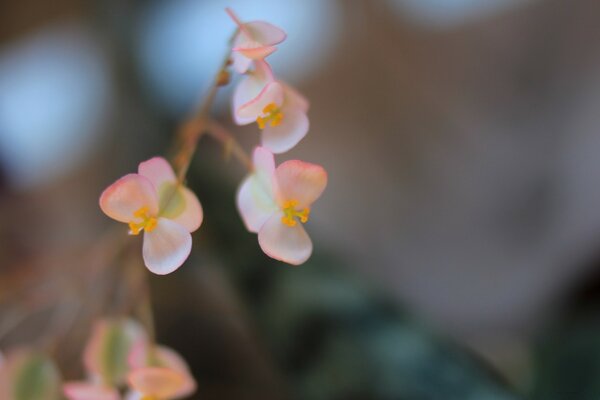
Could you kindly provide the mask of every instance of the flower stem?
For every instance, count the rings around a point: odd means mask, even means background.
[[[224,59],[219,69],[207,94],[195,112],[181,126],[178,133],[178,139],[179,149],[174,158],[174,163],[178,180],[181,184],[184,182],[192,160],[197,148],[199,141],[203,134],[208,134],[222,143],[226,151],[236,157],[240,163],[250,171],[253,169],[251,159],[240,144],[228,130],[217,122],[210,118],[209,114],[219,88],[225,85],[229,82],[230,75],[227,68],[230,64],[229,50],[227,55]]]

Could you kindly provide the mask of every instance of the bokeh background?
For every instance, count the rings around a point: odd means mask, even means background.
[[[18,0],[0,2],[0,344],[5,347],[36,341],[52,318],[40,315],[14,325],[14,309],[28,313],[28,299],[44,292],[62,309],[76,300],[65,297],[64,282],[79,279],[92,264],[102,264],[105,251],[94,246],[112,224],[96,206],[101,189],[152,155],[169,153],[172,135],[212,81],[234,26],[223,10],[229,5],[245,20],[264,19],[284,28],[289,38],[270,59],[278,76],[296,86],[311,102],[309,135],[297,147],[277,160],[297,158],[321,164],[329,171],[329,188],[314,208],[308,228],[315,243],[315,257],[298,269],[272,262],[259,252],[255,236],[245,233],[235,210],[234,191],[245,172],[209,140],[203,141],[189,180],[206,209],[204,226],[195,236],[195,252],[186,265],[170,277],[152,280],[158,335],[188,358],[200,383],[198,398],[401,399],[600,399],[600,270],[600,156],[600,3],[595,0],[257,0],[51,1]],[[219,96],[214,113],[249,149],[259,141],[256,129],[231,125],[228,88]],[[113,286],[110,275],[89,301],[96,304]],[[65,376],[77,377],[77,367],[66,368]],[[103,307],[83,313],[90,318]]]

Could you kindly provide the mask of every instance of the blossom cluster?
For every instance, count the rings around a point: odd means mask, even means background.
[[[327,183],[327,174],[321,166],[297,160],[289,160],[276,167],[274,156],[292,149],[308,133],[309,123],[307,115],[309,103],[298,91],[276,77],[266,60],[287,37],[282,29],[263,21],[241,22],[230,9],[226,10],[238,27],[232,43],[230,62],[234,70],[242,76],[234,91],[232,102],[233,121],[240,126],[255,123],[261,132],[261,146],[254,148],[251,171],[238,188],[236,204],[244,224],[250,232],[257,233],[260,247],[270,257],[294,265],[302,264],[311,256],[313,245],[303,226],[309,219],[313,202],[320,197]],[[137,173],[124,176],[108,187],[100,196],[100,207],[105,214],[118,221],[128,224],[130,235],[138,235],[143,232],[143,260],[149,270],[160,275],[171,273],[182,265],[190,254],[192,242],[190,234],[199,228],[203,219],[202,207],[195,194],[187,188],[166,160],[158,156],[139,164]]]
[[[170,348],[153,344],[140,324],[130,319],[103,319],[96,322],[83,353],[83,361],[87,375],[87,380],[62,382],[58,369],[49,357],[35,350],[22,348],[8,352],[5,359],[0,356],[0,400],[36,399],[55,400],[62,398],[61,393],[69,400],[167,400],[183,398],[195,392],[196,383],[182,357]]]

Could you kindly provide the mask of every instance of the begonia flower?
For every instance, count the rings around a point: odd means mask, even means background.
[[[237,206],[246,227],[251,232],[258,233],[259,246],[269,257],[294,265],[303,264],[312,254],[312,242],[302,225],[308,221],[312,203],[318,199],[327,185],[327,173],[321,166],[297,160],[286,161],[276,168],[273,153],[262,147],[256,147],[253,156],[254,170],[240,185],[237,195]]]
[[[280,81],[276,80],[268,63],[264,61],[257,61],[253,70],[248,72],[246,76],[241,80],[235,90],[233,97],[233,113],[234,121],[239,125],[244,125],[256,122],[262,131],[261,139],[262,145],[275,153],[283,153],[294,147],[307,133],[309,129],[309,121],[307,115],[309,104],[307,100],[292,87]]]
[[[262,21],[255,21],[242,23],[230,8],[226,8],[226,11],[236,24],[238,26],[238,30],[233,40],[232,55],[233,67],[240,73],[245,73],[253,62],[257,60],[261,60],[271,54],[276,50],[275,46],[285,40],[287,35],[283,30],[269,23]]]
[[[147,334],[139,323],[131,319],[113,318],[97,320],[92,329],[91,335],[84,349],[83,362],[91,382],[117,386],[125,383],[127,375],[130,369],[129,362],[130,353],[139,343],[147,341]]]
[[[120,394],[116,388],[126,382],[126,378],[129,371],[129,356],[133,348],[139,343],[147,341],[147,334],[139,323],[130,319],[114,318],[112,319],[102,319],[95,322],[91,335],[84,349],[83,361],[87,374],[87,381],[67,381],[63,386],[63,392],[69,400],[120,400]]]
[[[154,346],[148,343],[140,342],[130,354],[129,361],[131,369],[128,378],[129,385],[134,392],[130,394],[127,398],[137,398],[136,394],[143,398],[162,400],[178,399],[192,394],[196,389],[196,383],[184,359],[173,350],[163,346]]]
[[[143,249],[144,263],[151,272],[161,275],[171,273],[182,265],[190,254],[192,242],[190,233],[198,229],[202,223],[203,215],[202,208],[195,194],[179,182],[171,166],[164,158],[156,157],[139,164],[138,174],[129,174],[116,181],[103,192],[100,198],[100,207],[105,214],[114,219],[129,225],[131,235],[137,235],[144,230]]]

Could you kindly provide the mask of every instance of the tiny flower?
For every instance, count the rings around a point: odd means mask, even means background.
[[[191,250],[192,239],[190,234],[200,227],[203,217],[202,207],[194,193],[179,183],[172,168],[166,160],[158,156],[139,164],[138,174],[129,174],[116,181],[103,192],[100,198],[100,207],[105,214],[114,219],[128,224],[130,235],[137,235],[144,231],[143,256],[145,264],[151,272],[161,275],[170,273],[180,267],[187,258]]]
[[[226,11],[233,20],[238,25],[238,31],[233,39],[232,58],[234,68],[240,73],[246,73],[253,60],[262,60],[276,50],[275,45],[281,43],[286,37],[286,33],[281,29],[269,23],[262,21],[257,21],[242,23],[233,12],[230,8],[226,8]]]
[[[275,79],[269,64],[264,61],[256,61],[254,70],[248,72],[246,76],[240,82],[236,88],[233,97],[233,115],[235,122],[239,125],[245,125],[255,122],[262,131],[262,145],[275,153],[283,153],[294,147],[307,133],[309,129],[309,121],[306,115],[309,107],[308,101],[294,89],[288,85]]]
[[[253,154],[254,170],[242,183],[237,194],[237,206],[245,225],[249,231],[257,233],[260,247],[269,257],[294,265],[303,264],[312,254],[312,243],[303,226],[309,219],[312,203],[319,198],[327,184],[327,174],[321,166],[296,160],[287,161],[275,168],[274,155],[265,148],[257,147]]]
[[[178,399],[192,394],[196,389],[196,383],[184,359],[173,350],[163,346],[151,346],[147,343],[140,342],[131,353],[129,360],[132,370],[128,377],[129,386],[135,391],[127,398],[135,398],[163,400]]]

